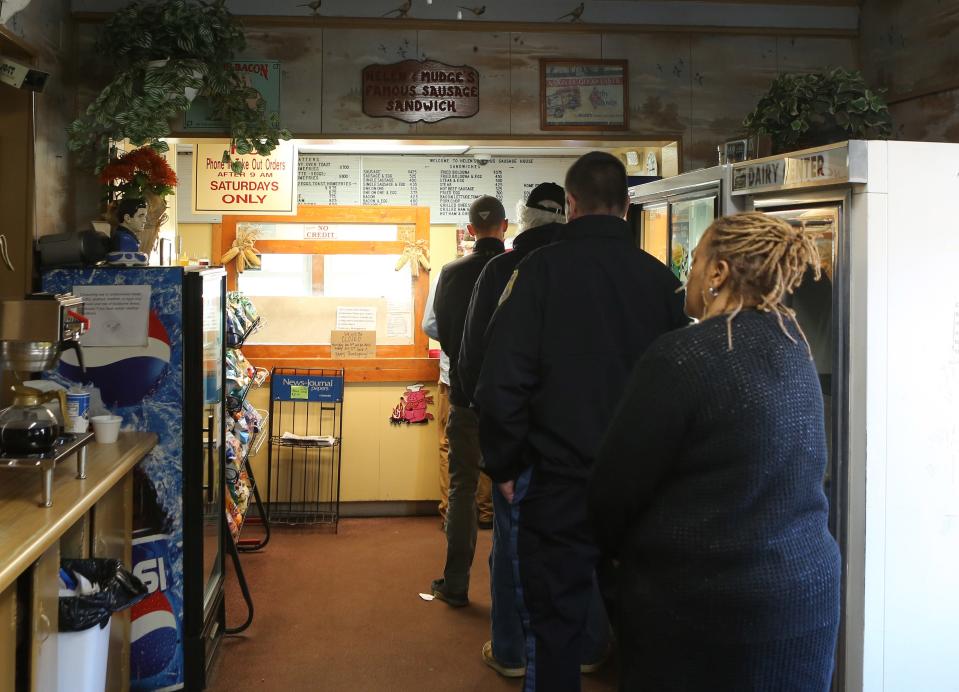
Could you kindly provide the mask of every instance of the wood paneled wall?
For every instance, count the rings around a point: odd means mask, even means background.
[[[281,113],[283,124],[297,136],[437,136],[535,137],[546,134],[539,129],[539,57],[567,57],[627,59],[630,66],[630,133],[638,139],[681,139],[684,171],[716,163],[716,146],[740,133],[742,120],[775,76],[784,71],[809,71],[834,66],[859,67],[857,39],[846,36],[796,36],[758,31],[753,34],[653,31],[635,33],[578,31],[476,31],[410,28],[334,28],[318,26],[259,26],[249,21],[246,57],[276,59],[283,63]],[[480,113],[471,118],[413,125],[387,118],[370,118],[361,113],[360,72],[365,65],[396,62],[408,58],[426,58],[477,67],[481,75]],[[67,215],[60,209],[68,176],[62,167],[62,126],[90,102],[109,77],[109,63],[93,53],[97,23],[80,22],[70,33],[76,46],[76,64],[85,66],[76,81],[76,107],[62,109],[56,128],[51,114],[38,127],[38,195],[51,203],[39,206],[38,227],[42,233]],[[91,174],[78,170],[69,185],[75,196],[75,220],[80,223],[96,216],[100,197]],[[32,6],[58,4],[58,0],[35,0]]]
[[[0,298],[20,298],[29,287],[31,272],[32,210],[29,203],[30,181],[27,172],[31,170],[32,160],[29,144],[32,137],[32,95],[25,91],[18,91],[0,84],[0,164],[0,205],[3,220],[0,224],[0,231],[6,238],[9,256],[14,268],[12,272],[0,263]],[[10,44],[0,35],[0,51],[10,55]],[[21,60],[27,56],[16,56]]]
[[[871,0],[863,4],[861,16],[861,61],[869,83],[887,89],[895,125],[896,136],[901,139],[924,141],[959,141],[959,20],[959,0]]]
[[[436,137],[458,136],[531,137],[547,134],[539,129],[539,57],[629,59],[630,132],[639,139],[683,139],[684,170],[715,164],[717,144],[740,133],[742,120],[775,76],[784,71],[810,71],[832,66],[858,67],[858,46],[855,38],[786,36],[759,33],[748,35],[663,32],[631,33],[595,33],[579,31],[511,32],[360,28],[350,29],[295,26],[249,27],[246,57],[276,59],[282,62],[281,118],[295,136]],[[472,118],[413,124],[362,115],[360,70],[368,64],[397,62],[408,58],[433,59],[452,64],[468,64],[480,70],[480,112]],[[87,72],[79,85],[81,105],[89,102],[105,78],[102,70]],[[81,24],[78,38],[80,61],[90,59],[96,24]]]
[[[643,34],[558,32],[527,33],[519,32],[466,33],[459,31],[398,30],[387,32],[371,29],[333,30],[286,27],[249,32],[248,57],[275,58],[283,61],[282,120],[294,133],[302,135],[422,136],[481,135],[520,137],[544,135],[539,128],[539,57],[555,57],[625,59],[629,61],[630,101],[630,132],[640,138],[683,140],[684,169],[688,170],[715,163],[717,144],[740,133],[742,120],[775,76],[784,71],[808,71],[830,66],[858,67],[856,41],[849,38],[812,38],[765,35],[715,35],[651,32]],[[361,113],[360,72],[367,64],[396,62],[408,58],[433,59],[453,64],[468,64],[478,69],[481,76],[480,113],[472,118],[412,125],[389,119],[367,117]]]
[[[71,17],[70,0],[32,0],[1,27],[29,45],[34,54],[33,65],[50,74],[43,92],[36,96],[34,155],[36,166],[32,180],[34,184],[34,220],[31,235],[38,236],[77,229],[72,200],[73,177],[67,152],[65,127],[74,117],[76,110],[76,63],[73,58],[74,23]],[[4,98],[8,94],[9,88],[3,87]]]

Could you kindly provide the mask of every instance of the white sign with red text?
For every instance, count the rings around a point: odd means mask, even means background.
[[[233,161],[242,161],[243,171],[238,174],[233,172],[229,163],[223,163],[223,153],[230,148],[228,143],[199,143],[195,145],[192,212],[196,214],[213,213],[255,215],[295,215],[297,211],[296,188],[296,150],[292,141],[281,141],[279,145],[269,156],[232,154]]]

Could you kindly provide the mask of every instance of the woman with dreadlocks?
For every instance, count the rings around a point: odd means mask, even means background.
[[[597,540],[605,552],[620,562],[618,624],[622,690],[733,692],[784,690],[821,692],[829,689],[839,620],[840,556],[827,527],[827,502],[822,486],[826,455],[822,392],[807,342],[791,310],[784,302],[810,271],[818,280],[820,260],[812,234],[759,212],[720,218],[709,227],[697,246],[686,290],[686,312],[700,323],[664,336],[652,345],[638,363],[601,448],[592,480],[590,506]]]

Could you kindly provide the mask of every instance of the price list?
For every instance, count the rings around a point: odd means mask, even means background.
[[[417,173],[415,169],[390,170],[377,167],[373,168],[365,166],[363,170],[363,180],[362,195],[363,205],[381,206],[385,205],[416,206],[420,204],[419,199]]]
[[[438,171],[438,214],[440,218],[455,220],[462,222],[468,215],[470,205],[477,197],[495,192],[489,184],[489,177],[482,164],[472,159],[458,158],[460,159],[448,158],[444,159],[430,159],[429,164]]]
[[[324,156],[303,154],[298,157],[298,172],[297,189],[298,205],[359,205],[361,201],[359,178],[361,169],[359,156]]]
[[[300,204],[329,204],[379,206],[429,206],[431,211],[431,222],[438,224],[462,224],[466,222],[469,208],[474,199],[482,195],[492,195],[503,201],[508,216],[512,216],[517,202],[526,198],[531,190],[541,182],[563,183],[567,169],[575,159],[571,157],[495,157],[481,161],[470,156],[452,157],[406,156],[357,156],[353,157],[317,154],[302,154],[299,158],[301,172],[299,194]],[[345,179],[338,178],[341,170],[352,172],[354,182],[353,190],[347,190]],[[309,178],[303,178],[303,169],[310,171]]]

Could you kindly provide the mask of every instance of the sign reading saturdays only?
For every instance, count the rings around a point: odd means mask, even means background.
[[[296,189],[296,174],[297,154],[292,141],[282,141],[270,156],[232,154],[232,159],[243,162],[243,171],[237,174],[232,171],[229,163],[222,163],[223,151],[229,149],[229,142],[204,142],[195,145],[193,160],[194,167],[192,209],[194,214],[217,213],[255,215],[295,215],[297,210]]]

